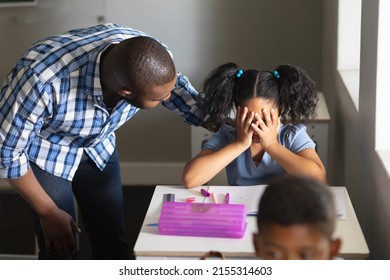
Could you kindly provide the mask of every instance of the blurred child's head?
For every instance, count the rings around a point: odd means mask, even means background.
[[[232,110],[238,106],[245,106],[247,102],[256,98],[260,98],[264,102],[271,104],[273,108],[277,109],[283,121],[287,119],[293,123],[304,121],[315,115],[318,98],[317,85],[307,74],[302,68],[291,65],[280,65],[273,71],[243,70],[235,63],[226,63],[215,69],[204,81],[203,90],[205,94],[204,105],[210,116],[216,122],[222,122],[228,118]]]
[[[257,219],[258,233],[254,235],[254,243],[257,257],[264,259],[332,259],[337,256],[341,243],[340,239],[332,239],[332,235],[335,227],[336,218],[335,207],[333,197],[328,187],[315,179],[288,175],[279,178],[271,182],[264,192],[260,200]]]

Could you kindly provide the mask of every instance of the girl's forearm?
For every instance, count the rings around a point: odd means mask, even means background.
[[[309,158],[303,156],[292,152],[279,143],[275,143],[266,148],[266,151],[287,173],[297,175],[314,177],[326,183],[326,173],[325,168],[320,160],[318,156],[314,156],[317,158],[316,160]]]
[[[205,151],[187,163],[184,169],[182,180],[182,184],[187,188],[191,188],[202,185],[206,183],[219,173],[224,168],[248,148],[240,143],[234,142],[215,152],[209,151]]]

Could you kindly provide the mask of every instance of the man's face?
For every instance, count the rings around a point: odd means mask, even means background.
[[[171,92],[175,86],[176,78],[175,78],[170,82],[160,86],[156,86],[142,89],[133,91],[131,91],[131,94],[126,96],[122,96],[128,103],[136,107],[143,109],[147,109],[156,107],[162,101],[170,99]]]

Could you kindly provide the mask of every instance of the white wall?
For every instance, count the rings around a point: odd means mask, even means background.
[[[95,25],[98,21],[98,17],[103,14],[104,0],[39,0],[39,5],[31,7],[5,8],[0,8],[0,36],[1,40],[0,47],[0,77],[1,83],[12,67],[20,56],[31,44],[45,36],[62,33],[70,29],[77,28],[83,26]]]
[[[378,157],[375,150],[375,113],[376,63],[378,0],[363,0],[362,13],[362,19],[360,79],[360,87],[359,110],[356,109],[346,89],[337,72],[337,0],[325,1],[324,26],[323,79],[323,89],[328,95],[328,103],[331,116],[328,172],[330,176],[330,184],[335,185],[346,185],[359,220],[371,251],[371,259],[390,259],[390,206],[388,202],[390,197],[390,183],[389,176]]]

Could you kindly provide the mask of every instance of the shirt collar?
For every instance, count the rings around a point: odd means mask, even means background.
[[[90,54],[89,61],[87,65],[85,75],[86,75],[85,86],[85,91],[87,95],[99,96],[103,96],[101,83],[100,80],[100,65],[101,57],[102,53],[112,44],[107,44],[98,48]]]

